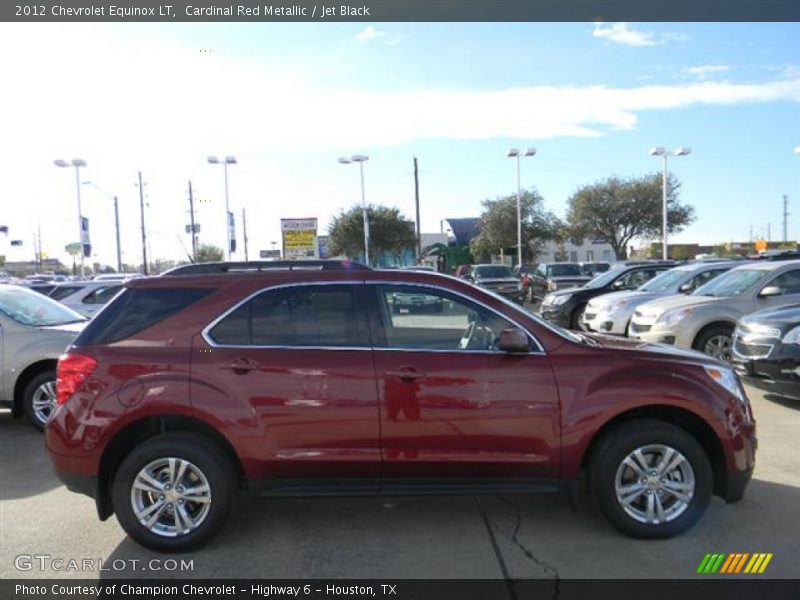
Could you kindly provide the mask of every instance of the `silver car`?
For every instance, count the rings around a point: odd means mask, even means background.
[[[753,262],[734,268],[709,282],[688,296],[673,296],[648,302],[636,309],[629,328],[629,336],[649,342],[666,343],[685,348],[692,348],[722,360],[730,361],[732,337],[736,322],[743,316],[759,310],[800,303],[800,260],[774,262]]]
[[[91,317],[110,301],[123,287],[122,281],[94,280],[95,281],[70,282],[56,285],[48,294],[50,298],[56,300],[87,317]]]
[[[55,406],[56,398],[55,384],[57,360],[84,326],[87,319],[78,313],[41,294],[21,286],[3,285],[0,289],[0,404],[9,406],[15,416],[25,415],[31,424],[40,429],[44,427]]]
[[[626,335],[632,317],[636,308],[648,301],[668,296],[691,293],[711,280],[741,263],[732,261],[725,263],[694,263],[680,266],[661,273],[634,290],[614,292],[596,297],[589,301],[582,316],[581,325],[585,330],[618,335]]]

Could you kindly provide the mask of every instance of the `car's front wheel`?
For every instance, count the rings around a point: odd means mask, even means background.
[[[212,441],[192,433],[167,433],[148,439],[132,451],[123,461],[114,478],[112,490],[113,505],[119,522],[131,538],[145,547],[162,552],[185,552],[199,548],[217,534],[226,521],[234,495],[235,469],[227,454]]]
[[[731,361],[733,330],[731,326],[720,325],[709,328],[700,334],[695,343],[695,349],[715,358],[727,362]]]
[[[702,446],[686,431],[663,421],[643,419],[624,422],[610,431],[599,441],[590,459],[589,471],[590,489],[601,510],[612,525],[627,535],[637,538],[651,539],[672,537],[690,528],[702,515],[709,503],[713,486],[713,474],[709,460]]]
[[[23,411],[27,419],[35,428],[42,430],[47,423],[56,406],[56,371],[46,371],[34,377],[27,385],[23,393],[22,402]]]

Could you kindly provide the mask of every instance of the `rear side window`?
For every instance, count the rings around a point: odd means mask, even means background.
[[[114,285],[109,287],[99,288],[95,290],[83,298],[82,302],[85,304],[105,304],[111,300],[120,290],[122,286],[118,285]]]
[[[258,295],[226,316],[210,330],[209,337],[215,344],[238,346],[277,346],[300,347],[318,346],[339,347],[358,347],[369,345],[369,338],[364,311],[359,309],[355,285],[326,285],[322,286],[301,286],[267,291]]]
[[[86,346],[112,343],[125,339],[158,323],[191,305],[211,293],[211,289],[169,288],[134,288],[125,290],[87,325],[74,342],[74,346]]]

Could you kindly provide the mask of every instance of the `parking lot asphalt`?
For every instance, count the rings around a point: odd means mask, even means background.
[[[748,388],[758,423],[759,447],[757,470],[742,502],[728,506],[716,498],[696,527],[676,539],[657,541],[636,541],[620,535],[606,523],[584,491],[576,514],[559,495],[278,500],[239,499],[225,531],[207,547],[188,555],[160,555],[139,547],[125,536],[114,517],[103,523],[97,520],[92,499],[68,492],[53,475],[44,451],[42,435],[21,420],[13,420],[8,411],[0,411],[0,578],[111,578],[115,577],[298,578],[692,578],[704,554],[712,552],[774,552],[766,574],[771,577],[796,577],[800,542],[797,513],[800,502],[800,402],[789,402]],[[61,571],[51,567],[19,570],[17,556],[46,555],[50,559],[91,559],[96,568],[101,560],[106,571]],[[147,570],[148,560],[155,558],[192,559],[191,571]]]

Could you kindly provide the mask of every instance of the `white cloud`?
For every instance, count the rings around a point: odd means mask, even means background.
[[[634,47],[641,47],[654,46],[664,42],[655,38],[654,34],[634,29],[624,22],[619,22],[610,24],[596,23],[592,32],[593,37],[605,39],[617,43]]]
[[[702,79],[706,79],[714,75],[730,72],[730,66],[719,64],[710,64],[708,65],[702,65],[690,67],[683,70],[683,73]]]
[[[363,43],[365,42],[376,41],[382,44],[389,46],[398,44],[402,40],[402,36],[377,29],[372,26],[368,26],[353,37],[358,41]]]

